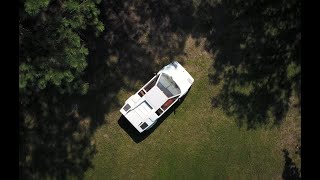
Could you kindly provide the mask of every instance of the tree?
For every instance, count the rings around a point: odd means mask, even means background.
[[[96,36],[105,29],[103,25],[98,18],[100,12],[96,5],[100,3],[100,0],[87,0],[81,1],[73,0],[59,1],[41,0],[21,0],[19,9],[20,13],[19,24],[19,82],[20,104],[29,104],[32,97],[36,97],[41,92],[49,90],[56,91],[61,94],[86,93],[88,89],[89,84],[80,79],[87,64],[86,58],[88,54],[88,50],[84,42],[83,32],[89,28],[94,29]]]
[[[19,9],[20,16],[19,21],[19,93],[20,97],[19,126],[20,140],[19,149],[19,158],[20,176],[29,179],[46,179],[46,177],[50,177],[54,179],[65,179],[71,176],[77,177],[81,179],[86,169],[90,167],[90,160],[95,152],[95,146],[89,143],[92,132],[88,126],[83,126],[77,117],[67,115],[69,105],[65,99],[71,95],[78,94],[85,94],[89,88],[89,84],[83,80],[83,76],[87,63],[88,47],[87,47],[84,34],[94,33],[98,36],[105,28],[98,18],[100,12],[97,6],[101,0],[86,0],[82,1],[76,0],[20,0]]]

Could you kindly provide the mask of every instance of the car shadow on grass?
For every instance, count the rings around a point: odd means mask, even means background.
[[[139,133],[131,123],[127,120],[125,116],[121,115],[121,116],[118,121],[119,126],[130,136],[135,143],[139,143],[146,139],[147,137],[155,131],[170,114],[175,113],[177,109],[181,104],[184,100],[188,93],[189,93],[190,89],[189,90],[189,91],[168,110],[160,117],[154,125],[154,126],[147,130],[141,133]]]

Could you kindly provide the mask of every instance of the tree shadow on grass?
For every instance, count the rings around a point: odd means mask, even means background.
[[[75,177],[79,179],[83,179],[83,172],[92,167],[91,159],[96,152],[95,143],[90,139],[93,133],[92,129],[92,123],[90,119],[82,118],[77,115],[67,115],[68,111],[62,99],[58,97],[42,98],[37,102],[33,103],[31,109],[23,109],[20,115],[20,136],[19,155],[20,177],[22,179],[42,179],[46,177],[61,179],[65,179],[69,177]]]
[[[236,117],[239,127],[246,125],[249,130],[254,128],[271,123],[274,125],[280,124],[287,112],[290,104],[289,99],[293,93],[300,95],[300,55],[301,47],[300,43],[301,39],[300,30],[300,7],[301,3],[299,0],[291,1],[240,1],[236,2],[227,0],[219,2],[213,3],[211,1],[203,0],[198,7],[197,14],[199,25],[198,31],[195,35],[205,36],[207,39],[206,49],[216,55],[213,61],[212,70],[209,74],[210,83],[214,84],[223,83],[222,92],[215,98],[219,101],[221,106],[226,113]]]
[[[145,63],[150,64],[155,60],[162,61],[171,61],[174,57],[183,53],[184,43],[187,37],[187,33],[184,31],[185,27],[185,24],[190,24],[193,18],[190,12],[193,12],[191,1],[189,0],[182,3],[177,1],[128,1],[120,0],[118,1],[103,1],[101,5],[104,9],[103,19],[107,29],[104,35],[105,41],[109,47],[108,51],[112,54],[118,57],[118,64],[129,73],[132,71],[132,67],[126,64],[132,64],[136,68],[142,69]],[[135,61],[138,63],[133,63],[129,61]],[[157,69],[161,67],[159,66],[154,68]],[[185,23],[185,21],[189,21],[189,23]]]
[[[121,115],[121,116],[118,121],[118,125],[130,136],[135,143],[139,143],[146,139],[151,134],[155,131],[170,114],[175,113],[177,109],[185,99],[185,98],[189,92],[189,90],[184,96],[169,109],[158,119],[154,126],[153,126],[149,129],[141,133],[139,133],[131,123],[127,120],[125,116]]]

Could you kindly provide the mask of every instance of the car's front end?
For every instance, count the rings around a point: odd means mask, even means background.
[[[193,83],[194,81],[194,79],[179,62],[175,61],[173,61],[173,62],[167,65],[162,69],[158,72],[161,73],[165,73],[171,76],[173,79],[177,84],[181,90],[181,94],[180,97],[186,94],[189,89]]]

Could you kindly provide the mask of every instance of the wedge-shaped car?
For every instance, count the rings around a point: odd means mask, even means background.
[[[193,78],[176,60],[164,67],[145,85],[135,94],[133,95],[125,101],[125,105],[119,110],[126,118],[140,133],[148,129],[150,129],[165,112],[182,97],[185,95],[195,80]]]

